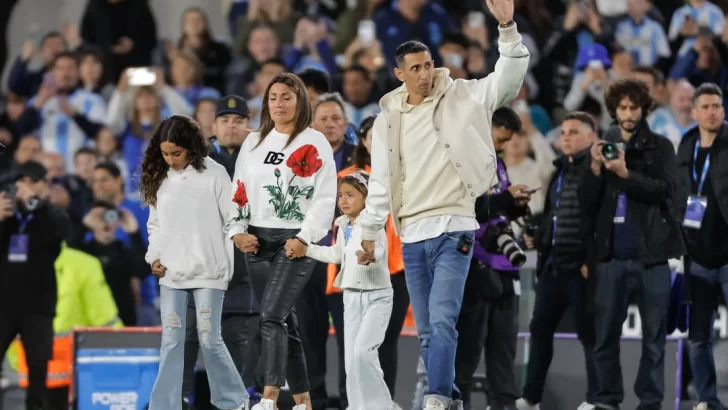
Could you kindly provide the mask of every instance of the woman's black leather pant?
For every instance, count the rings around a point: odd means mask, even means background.
[[[258,238],[259,248],[256,254],[246,253],[245,258],[252,285],[260,306],[261,354],[258,364],[258,375],[262,377],[263,386],[284,386],[287,379],[291,394],[298,394],[310,391],[303,348],[294,306],[312,273],[316,262],[310,258],[290,259],[286,256],[284,246],[287,240],[295,237],[299,230],[254,227],[250,226],[248,232]]]

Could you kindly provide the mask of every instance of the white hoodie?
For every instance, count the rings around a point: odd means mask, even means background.
[[[166,178],[158,190],[156,206],[151,206],[147,226],[149,234],[149,247],[145,259],[150,265],[157,259],[167,269],[164,277],[160,279],[160,284],[167,287],[179,289],[208,288],[226,290],[233,273],[233,243],[226,236],[223,229],[232,198],[230,179],[224,167],[207,157],[203,161],[205,168],[197,171],[191,165],[180,171],[169,170]]]
[[[368,265],[360,265],[357,260],[356,251],[363,251],[361,244],[362,240],[361,235],[362,231],[360,226],[356,223],[352,228],[349,240],[345,241],[345,231],[350,221],[348,216],[342,215],[334,222],[338,229],[336,243],[330,247],[308,245],[306,256],[325,263],[340,264],[341,268],[334,282],[334,286],[341,289],[358,290],[374,290],[391,288],[390,272],[388,268],[387,239],[385,229],[380,229],[375,245],[375,262]]]

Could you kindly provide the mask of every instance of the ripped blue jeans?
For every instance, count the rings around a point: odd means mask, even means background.
[[[159,372],[152,391],[149,410],[177,410],[182,408],[182,387],[184,368],[184,353],[187,305],[190,293],[194,298],[196,309],[198,335],[211,391],[211,402],[217,409],[228,410],[241,408],[248,399],[248,393],[221,336],[221,317],[224,291],[216,289],[175,289],[160,285],[161,301],[162,337]]]

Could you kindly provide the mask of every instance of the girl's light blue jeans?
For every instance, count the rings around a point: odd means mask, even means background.
[[[149,410],[178,410],[182,408],[182,386],[184,367],[184,353],[187,305],[190,293],[194,298],[197,318],[197,329],[211,391],[211,402],[217,409],[228,410],[241,408],[249,397],[241,378],[223,341],[220,326],[224,291],[217,289],[175,289],[160,285],[161,299],[161,316],[163,328],[159,371],[152,391]]]

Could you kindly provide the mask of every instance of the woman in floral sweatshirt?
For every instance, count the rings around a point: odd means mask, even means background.
[[[308,244],[315,243],[325,237],[333,220],[337,191],[336,167],[332,150],[324,135],[310,128],[312,111],[305,85],[297,76],[285,73],[275,77],[269,85],[264,95],[260,130],[249,135],[240,150],[233,180],[233,203],[226,228],[229,236],[240,250],[246,253],[246,259],[253,287],[260,305],[262,346],[260,361],[264,385],[263,399],[253,410],[273,410],[276,406],[279,390],[287,382],[297,404],[295,410],[311,410],[308,379],[296,315],[292,309],[311,274],[316,262],[305,256]]]

